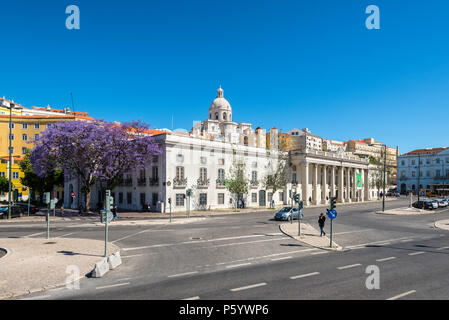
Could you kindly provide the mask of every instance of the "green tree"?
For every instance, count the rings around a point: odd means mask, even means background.
[[[249,187],[249,180],[246,173],[246,165],[244,161],[240,160],[234,160],[232,165],[227,179],[226,180],[226,187],[229,192],[234,196],[235,204],[235,209],[237,209],[237,200],[239,194],[247,194]]]
[[[42,195],[45,192],[51,192],[55,186],[63,186],[64,182],[64,173],[60,170],[55,170],[45,178],[41,178],[34,173],[30,159],[30,153],[26,153],[25,157],[19,164],[20,168],[24,173],[24,177],[21,178],[22,185],[26,186],[31,189],[34,193],[38,193]]]
[[[9,192],[9,180],[3,176],[1,176],[0,179],[0,192]],[[12,189],[13,191],[14,187],[12,184]]]

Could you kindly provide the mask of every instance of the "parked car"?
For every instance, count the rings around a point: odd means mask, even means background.
[[[438,208],[438,206],[433,204],[432,201],[430,201],[424,200],[426,201],[419,200],[421,201],[417,201],[412,204],[412,207],[420,209],[428,209],[430,210]]]
[[[399,193],[395,191],[389,191],[386,193],[386,197],[400,197],[400,193]]]
[[[449,205],[449,201],[446,199],[436,199],[437,203],[438,201],[438,206],[441,207],[447,207]]]
[[[285,221],[289,221],[291,218],[292,216],[293,220],[297,220],[299,216],[299,211],[297,207],[285,207],[276,213],[274,218],[277,222],[278,220]]]
[[[28,212],[28,204],[22,203],[17,203],[16,205],[22,208],[23,211],[26,215]],[[30,214],[37,214],[35,213],[39,212],[39,208],[33,205],[30,205]]]
[[[11,206],[11,218],[17,218],[24,214],[22,208],[16,205],[12,205],[14,206]],[[8,206],[0,206],[0,219],[7,219],[9,211]]]

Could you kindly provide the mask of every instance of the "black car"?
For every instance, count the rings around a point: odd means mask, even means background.
[[[17,203],[16,206],[21,207],[24,213],[27,214],[28,214],[28,204],[22,203]],[[35,213],[39,212],[39,208],[33,205],[30,205],[30,215],[33,214],[37,214]]]
[[[430,210],[434,209],[434,208],[433,204],[429,201],[417,201],[412,204],[412,207],[420,209],[430,209]]]
[[[17,218],[21,216],[23,216],[23,210],[20,206],[14,205],[12,206],[11,207],[11,218]],[[8,213],[9,211],[8,206],[1,206],[0,209],[0,219],[7,219],[8,217]]]

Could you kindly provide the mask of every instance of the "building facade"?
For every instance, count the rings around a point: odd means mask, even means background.
[[[398,156],[398,183],[397,181],[398,191],[402,194],[406,194],[411,192],[416,195],[419,189],[422,192],[432,193],[442,195],[449,195],[449,148],[445,147],[444,148],[420,149]]]
[[[154,137],[161,147],[163,153],[157,157],[143,170],[137,170],[124,174],[116,188],[112,191],[116,203],[121,210],[141,211],[148,203],[152,211],[163,212],[184,212],[189,208],[193,210],[211,210],[235,207],[237,201],[243,203],[245,207],[267,207],[274,201],[274,205],[288,205],[293,203],[290,194],[300,193],[305,205],[327,204],[332,196],[337,197],[339,202],[369,201],[375,194],[370,188],[369,159],[364,159],[344,151],[344,142],[330,141],[332,151],[323,151],[323,139],[310,133],[308,129],[298,130],[283,134],[274,127],[267,132],[259,127],[253,130],[251,123],[238,123],[233,121],[233,111],[229,102],[225,99],[221,87],[217,93],[217,98],[212,102],[207,119],[194,125],[190,133],[178,133],[167,130],[155,133]],[[225,182],[235,162],[241,162],[245,164],[247,178],[250,182],[249,192],[236,196],[228,192]],[[280,155],[289,159],[288,174],[291,180],[280,190],[274,192],[263,185],[264,176],[276,170]],[[76,177],[67,177],[65,185],[65,207],[78,208],[83,202],[83,197],[79,194],[80,186]],[[104,197],[96,185],[91,196],[91,208],[100,207]],[[288,140],[288,151],[281,147]],[[186,197],[188,189],[192,190],[192,197]]]
[[[93,120],[88,113],[80,112],[74,112],[67,108],[63,109],[55,109],[50,107],[42,108],[35,107],[27,108],[10,100],[4,98],[0,98],[0,157],[2,160],[0,167],[0,175],[4,176],[9,179],[9,145],[11,140],[11,153],[13,158],[12,167],[12,180],[14,188],[19,195],[19,200],[28,200],[29,193],[29,189],[21,184],[20,179],[23,175],[18,164],[34,145],[33,143],[48,126],[61,121],[89,121]],[[0,201],[5,201],[9,198],[7,193],[0,194]],[[62,190],[55,191],[62,194]],[[10,133],[10,125],[11,127],[11,136]]]

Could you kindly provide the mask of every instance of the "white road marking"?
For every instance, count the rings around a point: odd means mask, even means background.
[[[362,230],[349,231],[345,232],[334,233],[334,235],[340,235],[347,234],[356,233],[368,231],[373,230],[371,229],[364,229]]]
[[[244,264],[240,264],[227,266],[225,267],[229,269],[230,268],[235,268],[243,266],[251,265],[251,263],[242,263]]]
[[[127,258],[138,257],[146,255],[144,254],[139,254],[135,255],[131,255],[123,256],[120,258]]]
[[[402,238],[391,239],[379,241],[367,243],[356,245],[351,246],[347,246],[346,249],[353,249],[362,248],[369,245],[373,245],[386,242],[387,241],[393,242],[394,241],[398,241],[402,240],[409,239],[409,241],[413,240],[412,238],[408,237],[400,237]]]
[[[75,234],[78,232],[73,232],[75,233],[70,233],[56,237],[54,238],[60,238]]]
[[[395,257],[390,257],[386,258],[378,259],[376,261],[378,262],[382,262],[392,260],[397,258]]]
[[[411,256],[423,254],[426,252],[420,251],[416,252],[410,253],[407,255]]]
[[[190,300],[200,300],[200,297],[198,296],[193,297],[184,299],[181,299],[187,301]]]
[[[321,273],[319,272],[314,272],[312,273],[304,274],[290,277],[290,279],[294,280],[297,279],[308,277],[316,275],[318,275]]]
[[[128,282],[126,283],[121,283],[112,285],[97,287],[96,290],[106,289],[116,287],[125,286],[131,284]]]
[[[385,245],[389,245],[392,243],[390,242],[382,242],[384,243],[380,243],[378,244],[382,246]]]
[[[405,296],[412,294],[416,292],[416,290],[413,290],[406,292],[390,298],[386,299],[387,300],[396,300]]]
[[[306,252],[319,250],[315,248],[311,248],[313,249],[298,250],[294,251],[290,251],[282,253],[273,254],[262,256],[243,259],[231,261],[226,262],[216,263],[216,265],[221,265],[234,263],[253,260],[269,258],[274,257],[291,254]]]
[[[264,242],[279,241],[289,240],[289,238],[285,237],[281,238],[269,239],[264,240],[260,240],[244,242],[231,243],[227,244],[217,245],[209,247],[201,247],[204,248],[216,248],[221,247],[232,246],[248,244]]]
[[[38,300],[48,298],[52,296],[50,295],[43,295],[45,296],[41,296],[30,298],[26,298],[20,300]]]
[[[177,243],[167,244],[159,244],[147,246],[128,248],[124,248],[121,250],[126,251],[130,251],[161,247],[172,246],[182,245],[189,244],[204,243],[222,241],[241,239],[249,238],[262,237],[270,236],[283,235],[282,233],[274,233],[276,234],[271,234],[251,235],[239,236],[235,237],[231,237],[212,239],[207,240],[189,241]]]
[[[117,282],[128,281],[128,280],[132,280],[132,278],[125,278],[123,279],[118,279]]]
[[[410,242],[414,240],[412,239],[407,239],[406,240],[402,240],[400,241],[401,243]]]
[[[449,246],[445,246],[447,247],[442,247],[435,250],[444,250],[449,249]]]
[[[185,273],[172,275],[168,276],[168,278],[171,278],[184,276],[196,274],[199,272],[197,271],[192,271],[194,272],[189,272]]]
[[[256,284],[243,287],[238,288],[230,289],[230,291],[235,292],[251,289],[267,285],[266,283],[260,283]]]
[[[311,255],[317,255],[326,254],[330,252],[328,251],[320,251],[322,252],[311,253]]]
[[[36,236],[41,235],[46,233],[44,232],[40,232],[42,233],[37,233],[25,236],[21,237],[23,238],[27,238]]]
[[[286,257],[284,257],[271,259],[271,261],[279,261],[283,260],[292,259],[292,257],[290,256]]]
[[[362,266],[362,265],[358,263],[359,264],[354,264],[345,266],[339,267],[336,269],[342,270],[351,268],[355,267]]]

